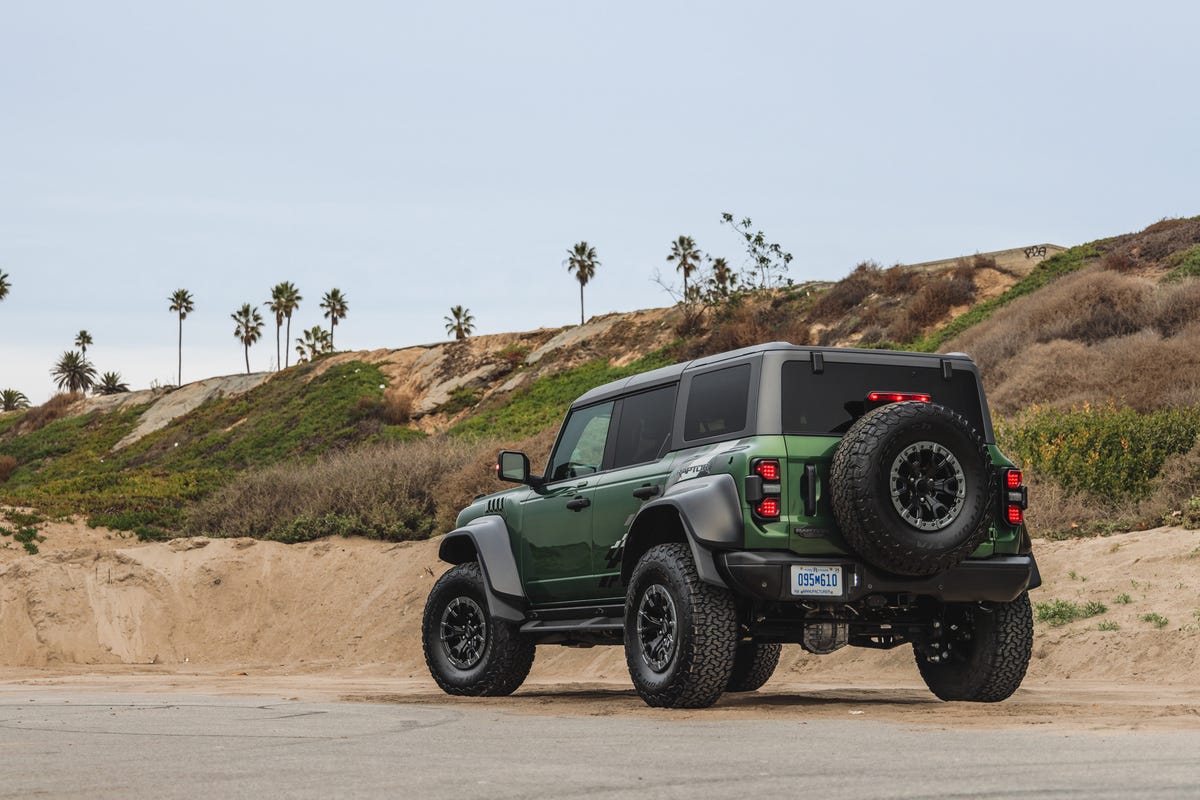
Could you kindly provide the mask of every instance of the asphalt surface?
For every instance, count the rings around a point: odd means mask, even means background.
[[[441,707],[383,703],[309,702],[204,695],[13,691],[0,698],[0,797],[173,798],[208,796],[233,798],[316,797],[469,798],[580,797],[615,798],[780,797],[835,798],[1200,798],[1200,728],[1168,733],[1054,732],[1031,730],[948,730],[910,727],[867,720],[652,720],[613,716],[542,716],[510,713],[501,708]]]

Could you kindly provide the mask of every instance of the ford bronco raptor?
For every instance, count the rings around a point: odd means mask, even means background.
[[[543,475],[532,475],[524,453],[500,452],[497,477],[520,486],[474,500],[440,544],[439,557],[453,566],[435,583],[425,607],[422,630],[425,659],[438,686],[452,695],[504,695],[522,685],[539,644],[623,645],[631,679],[645,703],[663,707],[706,707],[724,692],[754,691],[766,682],[778,664],[782,643],[797,643],[810,653],[827,654],[847,645],[874,648],[913,647],[919,674],[942,700],[994,702],[1010,697],[1023,679],[1032,649],[1032,615],[1027,590],[1041,584],[1023,519],[1028,497],[1021,473],[997,448],[977,368],[968,356],[807,347],[774,342],[659,369],[595,388],[572,403]]]

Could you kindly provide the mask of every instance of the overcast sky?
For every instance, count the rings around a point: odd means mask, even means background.
[[[794,254],[793,279],[840,278],[859,261],[911,262],[1041,242],[1070,244],[1136,229],[1163,217],[1200,215],[1200,52],[1195,4],[608,2],[76,2],[0,2],[0,269],[10,274],[11,294],[0,305],[0,387],[18,387],[38,403],[53,391],[48,370],[82,327],[96,340],[89,353],[100,370],[119,370],[135,388],[174,381],[177,325],[166,298],[177,287],[193,291],[197,309],[184,325],[184,381],[241,371],[243,358],[228,315],[244,302],[263,304],[273,283],[291,279],[305,296],[292,330],[320,323],[319,297],[335,285],[349,297],[350,315],[337,329],[338,348],[397,347],[445,338],[442,319],[454,303],[471,308],[480,334],[576,323],[579,286],[562,265],[566,249],[582,238],[597,247],[602,264],[586,293],[588,315],[662,305],[670,300],[651,280],[678,234],[694,235],[702,249],[740,264],[738,241],[719,222],[722,211],[748,216]],[[272,327],[250,354],[253,369],[267,369],[275,357]]]

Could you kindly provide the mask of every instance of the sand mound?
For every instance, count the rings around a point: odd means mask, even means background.
[[[304,671],[381,664],[390,675],[425,674],[418,630],[424,599],[442,569],[433,542],[395,544],[340,538],[293,546],[247,539],[211,540],[202,538],[135,546],[118,535],[77,525],[49,525],[38,556],[20,555],[11,548],[0,551],[0,666],[124,664],[238,665]],[[1194,668],[1200,657],[1200,533],[1171,528],[1096,539],[1039,543],[1038,556],[1046,583],[1033,600],[1100,601],[1109,607],[1105,614],[1053,629],[1040,623],[1030,679],[1154,683],[1195,683]],[[848,648],[822,658],[789,646],[780,671],[781,678],[803,681],[866,679],[910,683],[917,680],[909,648],[880,652]],[[599,681],[627,679],[620,648],[573,649],[546,647],[540,649],[531,680]],[[1163,628],[1140,617],[1154,613],[1169,620]],[[1116,623],[1118,630],[1099,631],[1099,622]],[[1120,595],[1130,596],[1127,604],[1113,602]]]

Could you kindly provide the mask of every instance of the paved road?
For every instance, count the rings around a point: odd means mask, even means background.
[[[651,720],[625,717],[543,716],[510,713],[500,708],[439,707],[375,703],[319,703],[182,694],[97,694],[14,690],[0,698],[0,797],[174,798],[208,796],[236,798],[321,797],[475,798],[572,797],[627,798],[767,797],[872,798],[1036,797],[1041,798],[1195,798],[1200,796],[1200,729],[1174,733],[1075,733],[921,729],[866,720]]]

